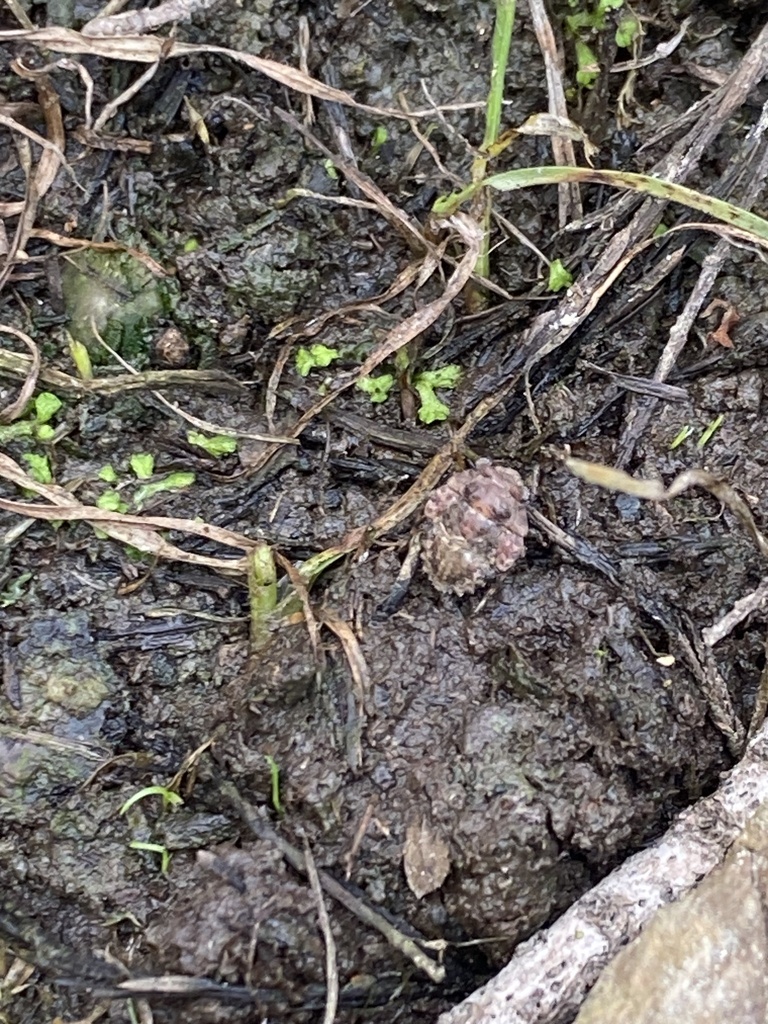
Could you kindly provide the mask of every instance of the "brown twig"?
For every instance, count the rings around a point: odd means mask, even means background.
[[[308,880],[317,906],[319,924],[326,948],[326,1002],[323,1020],[323,1024],[333,1024],[338,1006],[339,990],[339,983],[336,952],[336,947],[331,928],[328,912],[326,908],[319,877],[314,858],[308,841],[304,842],[304,858]]]
[[[380,932],[394,948],[398,950],[436,983],[445,981],[445,968],[424,953],[412,938],[400,931],[382,914],[355,896],[324,871],[318,871],[318,877],[323,890],[366,924]],[[234,783],[226,781],[221,784],[221,791],[237,811],[245,824],[254,835],[275,845],[291,866],[302,874],[306,873],[305,859],[302,853],[280,836],[262,820],[252,806],[242,797]]]

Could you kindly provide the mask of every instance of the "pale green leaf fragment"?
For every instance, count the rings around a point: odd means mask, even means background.
[[[26,572],[11,580],[4,591],[0,592],[0,608],[8,607],[20,600],[24,595],[24,589],[25,585],[34,575],[30,572]]]
[[[197,431],[189,431],[187,434],[187,441],[191,444],[202,448],[209,454],[216,457],[234,453],[237,449],[238,443],[235,437],[223,435],[215,435],[211,436]]]
[[[452,389],[456,387],[461,377],[462,369],[458,364],[449,364],[438,369],[424,371],[418,374],[416,378],[416,385],[420,384],[426,384],[433,388],[439,388]]]
[[[49,484],[53,482],[53,477],[48,457],[45,455],[33,453],[24,453],[22,458],[29,468],[29,475],[37,482],[43,484]]]
[[[567,288],[573,283],[573,278],[571,274],[564,265],[561,260],[557,259],[550,263],[547,290],[551,292],[557,292]]]
[[[129,463],[132,470],[138,479],[143,480],[149,479],[152,475],[154,471],[154,456],[149,453],[136,453],[130,457]]]
[[[111,465],[106,465],[98,472],[98,477],[102,482],[113,484],[117,482],[118,478],[117,472],[115,470]]]
[[[93,371],[92,364],[89,352],[86,346],[81,342],[69,336],[69,342],[70,354],[72,358],[79,376],[84,380],[91,380],[93,377]]]
[[[367,394],[371,402],[376,404],[385,402],[394,384],[395,380],[394,375],[386,373],[375,377],[365,377],[360,379],[356,384],[357,388]]]
[[[674,450],[684,443],[693,432],[693,427],[689,425],[685,425],[680,430],[670,444],[670,450]]]
[[[621,18],[615,34],[615,40],[618,48],[631,49],[636,41],[640,38],[642,31],[639,20],[633,14],[627,14]]]
[[[36,427],[36,435],[39,441],[44,442],[51,441],[55,435],[55,429],[49,424],[42,424]]]
[[[48,392],[42,392],[36,396],[34,401],[35,407],[35,418],[38,425],[47,424],[62,406],[62,402],[55,394]]]
[[[379,125],[374,130],[371,141],[371,149],[374,155],[379,153],[379,152],[388,139],[388,131],[383,125]]]
[[[577,83],[584,88],[592,88],[599,75],[599,64],[596,56],[593,50],[581,39],[576,39],[575,44],[576,56],[578,68],[576,76]]]
[[[701,449],[709,442],[717,430],[719,430],[725,420],[724,414],[719,414],[716,418],[709,423],[697,441],[697,447]]]
[[[96,506],[102,510],[123,513],[128,512],[128,506],[123,500],[120,494],[114,490],[107,490],[99,496],[96,502]]]
[[[139,507],[158,493],[186,488],[196,481],[194,472],[178,471],[160,479],[143,485],[137,489],[134,495],[134,501]]]

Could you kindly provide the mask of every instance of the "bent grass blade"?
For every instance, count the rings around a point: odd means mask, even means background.
[[[489,187],[501,191],[511,191],[539,185],[559,184],[563,182],[592,183],[633,191],[663,200],[679,203],[707,214],[720,221],[744,231],[757,244],[768,249],[768,221],[738,206],[672,182],[637,173],[573,167],[558,167],[547,166],[506,171],[489,177],[480,182],[473,183],[457,193],[439,198],[434,205],[433,212],[439,216],[448,216],[481,187]]]

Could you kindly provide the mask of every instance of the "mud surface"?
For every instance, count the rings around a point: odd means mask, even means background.
[[[300,610],[271,625],[268,642],[249,643],[249,595],[242,576],[142,555],[78,522],[55,524],[0,511],[0,610],[5,673],[0,708],[0,920],[8,979],[0,991],[0,1020],[78,1020],[104,999],[106,1020],[132,1020],[116,984],[148,978],[132,1002],[156,1021],[320,1021],[326,998],[326,951],[315,894],[279,840],[312,852],[318,867],[446,970],[434,981],[368,921],[326,893],[340,990],[337,1020],[429,1021],[484,981],[521,941],[560,912],[623,858],[657,837],[677,811],[711,789],[737,756],[765,664],[762,622],[746,622],[710,652],[698,636],[762,578],[754,543],[735,516],[702,490],[658,505],[592,488],[568,473],[561,451],[612,465],[637,399],[628,378],[649,378],[707,249],[692,243],[676,269],[633,306],[628,295],[646,269],[641,259],[571,341],[531,376],[532,413],[521,385],[485,418],[451,466],[460,472],[481,457],[520,473],[530,519],[523,557],[520,511],[483,506],[496,531],[470,587],[435,587],[418,565],[407,583],[421,512],[368,544],[364,530],[402,495],[480,399],[501,387],[520,332],[550,302],[536,254],[509,237],[493,255],[492,280],[514,297],[471,317],[462,298],[410,350],[411,370],[461,364],[447,422],[419,423],[417,392],[401,367],[386,403],[350,388],[263,466],[264,441],[241,439],[236,453],[215,456],[188,442],[186,425],[146,390],[78,396],[42,381],[62,399],[53,439],[4,438],[5,455],[47,454],[55,482],[91,506],[111,487],[132,513],[200,520],[265,541],[295,565],[360,530],[357,550],[328,569],[310,591],[314,634]],[[36,339],[46,368],[73,372],[64,328],[88,340],[99,377],[119,371],[92,337],[91,315],[131,365],[214,371],[206,382],[162,391],[198,419],[255,434],[269,432],[267,381],[283,357],[272,432],[285,432],[340,374],[357,366],[393,325],[441,293],[439,276],[384,302],[379,298],[414,258],[402,236],[373,210],[328,201],[362,197],[280,111],[303,123],[302,97],[218,54],[167,61],[109,125],[115,135],[152,142],[149,154],[84,147],[72,134],[83,122],[83,89],[77,74],[55,71],[77,188],[62,170],[38,210],[37,226],[147,251],[173,277],[127,274],[123,254],[105,265],[31,238],[3,293],[3,321]],[[298,66],[298,16],[310,26],[309,72],[374,107],[452,107],[414,122],[452,174],[465,181],[481,134],[493,8],[422,0],[337,6],[265,2],[217,7],[178,27],[181,39],[230,47]],[[707,339],[721,314],[697,323],[672,380],[679,392],[660,403],[625,469],[668,481],[687,468],[706,467],[734,484],[761,523],[768,500],[768,427],[763,417],[768,270],[750,250],[733,250],[713,291],[740,313],[731,349]],[[621,75],[606,76],[572,111],[600,149],[599,165],[644,171],[667,148],[659,133],[708,91],[707,71],[732,71],[761,26],[750,5],[668,4],[649,9],[647,53],[690,12],[694,30],[672,56],[639,71],[628,125],[616,121]],[[433,197],[454,187],[406,122],[317,102],[313,134],[335,154],[341,128],[364,173],[417,222],[426,223]],[[578,277],[583,236],[557,233],[556,188],[503,194],[496,208]],[[512,127],[546,108],[545,72],[525,6],[516,24],[503,123]],[[767,96],[753,95],[689,184],[705,191],[724,173]],[[99,110],[144,68],[87,56]],[[130,458],[152,453],[151,480],[193,471],[189,487],[140,496]],[[7,133],[2,138],[4,201],[24,199],[24,172]],[[498,168],[550,162],[549,140],[520,137]],[[295,349],[321,342],[337,352],[337,361],[299,376]],[[35,102],[35,84],[3,70],[0,89],[9,103]],[[209,540],[172,533],[170,539],[199,556],[222,556]],[[183,95],[209,123],[209,142],[191,136]],[[3,57],[44,63],[33,47],[4,44]],[[315,317],[349,303],[367,304],[334,318],[313,335]],[[16,397],[20,381],[3,370],[0,406]],[[123,805],[150,786],[175,789],[184,801],[171,805],[160,791]],[[611,197],[594,186],[584,190],[588,214]],[[514,557],[495,557],[514,515]],[[22,983],[10,971],[18,956],[36,968]],[[186,975],[185,991],[169,993],[167,975]],[[34,500],[4,480],[3,498]],[[317,194],[284,201],[294,187]],[[73,27],[96,13],[80,6]],[[23,351],[8,335],[2,349]]]

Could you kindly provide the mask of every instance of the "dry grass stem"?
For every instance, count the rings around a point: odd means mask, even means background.
[[[12,335],[22,342],[29,350],[31,355],[28,361],[28,371],[18,396],[16,400],[0,411],[0,423],[10,423],[22,416],[34,393],[41,368],[41,355],[38,347],[28,335],[11,326],[0,325],[0,332]]]
[[[529,7],[535,33],[544,59],[548,98],[548,109],[550,114],[558,118],[568,120],[568,110],[562,76],[563,72],[563,58],[558,49],[545,5],[543,0],[529,0]],[[558,221],[561,228],[575,220],[580,220],[583,212],[578,185],[574,183],[565,183],[558,186]],[[552,135],[551,141],[554,163],[560,166],[577,166],[573,143],[570,139]]]

